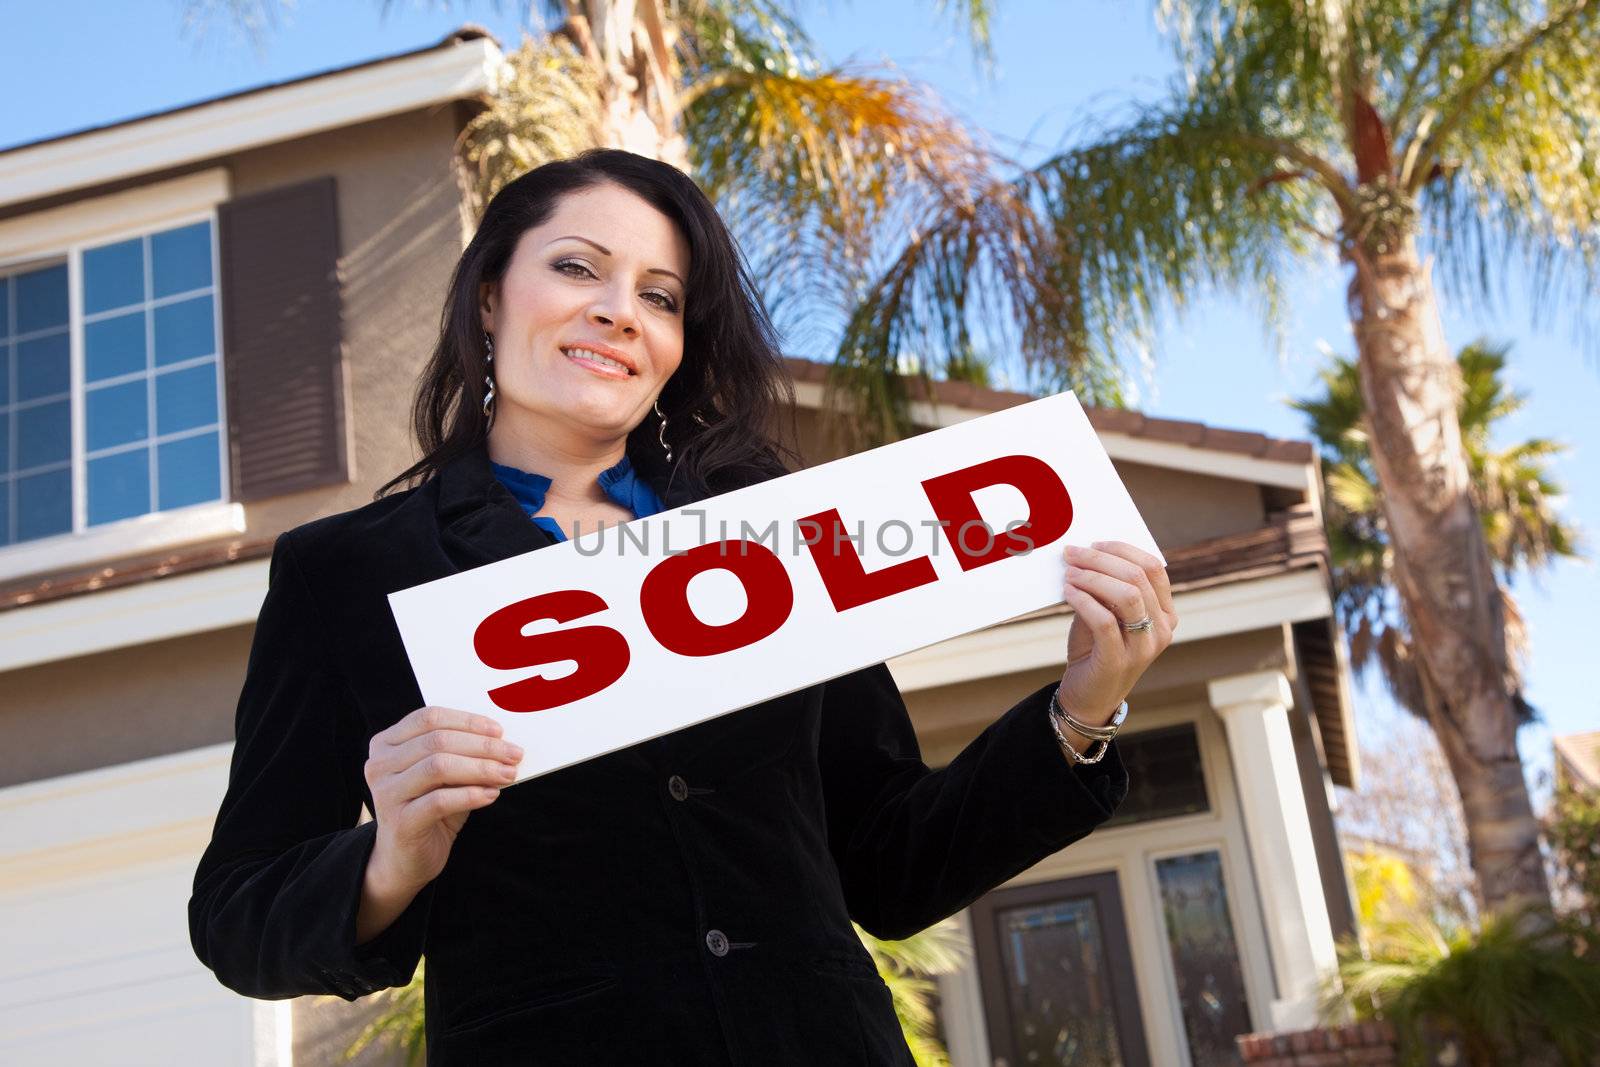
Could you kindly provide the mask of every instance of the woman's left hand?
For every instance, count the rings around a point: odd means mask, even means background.
[[[1075,612],[1068,639],[1067,666],[1062,679],[1059,700],[1064,709],[1087,726],[1107,724],[1142,674],[1170,643],[1178,621],[1165,568],[1156,557],[1124,542],[1097,542],[1091,547],[1069,546],[1064,550],[1067,564],[1064,598]],[[1149,618],[1150,627],[1131,631],[1125,627]]]

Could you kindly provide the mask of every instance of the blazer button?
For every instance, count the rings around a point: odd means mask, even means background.
[[[675,774],[668,779],[668,789],[671,796],[678,801],[685,801],[689,794],[686,782],[682,777]]]
[[[726,956],[729,950],[729,943],[725,934],[721,930],[712,929],[707,934],[705,939],[708,949],[715,955],[719,957]]]

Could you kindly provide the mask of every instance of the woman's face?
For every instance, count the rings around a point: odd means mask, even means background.
[[[494,340],[495,432],[520,437],[529,429],[559,424],[588,439],[608,443],[624,437],[639,424],[682,359],[685,289],[690,263],[689,244],[674,222],[639,196],[617,185],[606,183],[561,197],[548,221],[523,233],[500,283],[479,289],[483,326]],[[547,436],[534,430],[529,439]]]

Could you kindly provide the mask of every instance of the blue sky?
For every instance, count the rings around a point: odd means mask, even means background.
[[[0,0],[0,123],[0,147],[29,141],[430,44],[464,22],[480,22],[511,47],[518,39],[516,4],[459,3],[447,10],[424,0],[394,0],[385,18],[379,0],[304,0],[288,6],[255,50],[218,19],[207,33],[184,29],[180,0],[54,0],[49,4]],[[905,73],[932,84],[960,114],[994,135],[997,145],[1024,162],[1035,162],[1087,120],[1114,116],[1132,101],[1157,97],[1174,66],[1147,4],[1078,0],[999,0],[993,35],[997,65],[993,79],[981,76],[964,35],[927,0],[811,0],[804,22],[830,60],[892,61]],[[1303,425],[1284,399],[1307,394],[1327,350],[1351,352],[1343,273],[1330,258],[1293,277],[1287,351],[1277,354],[1251,304],[1225,295],[1209,295],[1161,333],[1141,388],[1140,404],[1148,413],[1292,437],[1305,437]],[[1520,275],[1511,268],[1508,304],[1493,309],[1445,301],[1444,328],[1453,347],[1480,335],[1513,342],[1511,381],[1532,399],[1508,433],[1556,437],[1573,448],[1555,467],[1570,496],[1565,512],[1593,534],[1600,529],[1600,368],[1573,343],[1571,315],[1534,324],[1518,295]],[[1535,585],[1518,587],[1534,643],[1528,693],[1547,721],[1522,731],[1521,748],[1534,775],[1550,767],[1550,735],[1600,727],[1600,689],[1585,680],[1593,643],[1592,606],[1600,602],[1600,576],[1593,565],[1563,562]],[[1383,700],[1368,690],[1358,701]]]

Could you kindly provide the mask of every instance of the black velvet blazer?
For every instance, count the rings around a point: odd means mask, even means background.
[[[370,737],[423,704],[385,594],[553,543],[493,476],[482,446],[419,487],[297,528],[278,538],[239,701],[230,779],[188,903],[195,953],[230,990],[266,1000],[325,993],[350,1000],[409,981],[424,952],[428,1064],[849,1065],[911,1064],[889,997],[849,921],[883,938],[902,938],[944,917],[1105,821],[1127,792],[1127,776],[1114,748],[1098,766],[1069,766],[1047,723],[1048,686],[1005,711],[944,769],[925,766],[899,690],[882,663],[523,783],[469,816],[444,870],[376,940],[355,945],[355,919],[376,823],[357,824],[362,804],[372,805],[363,774]]]

